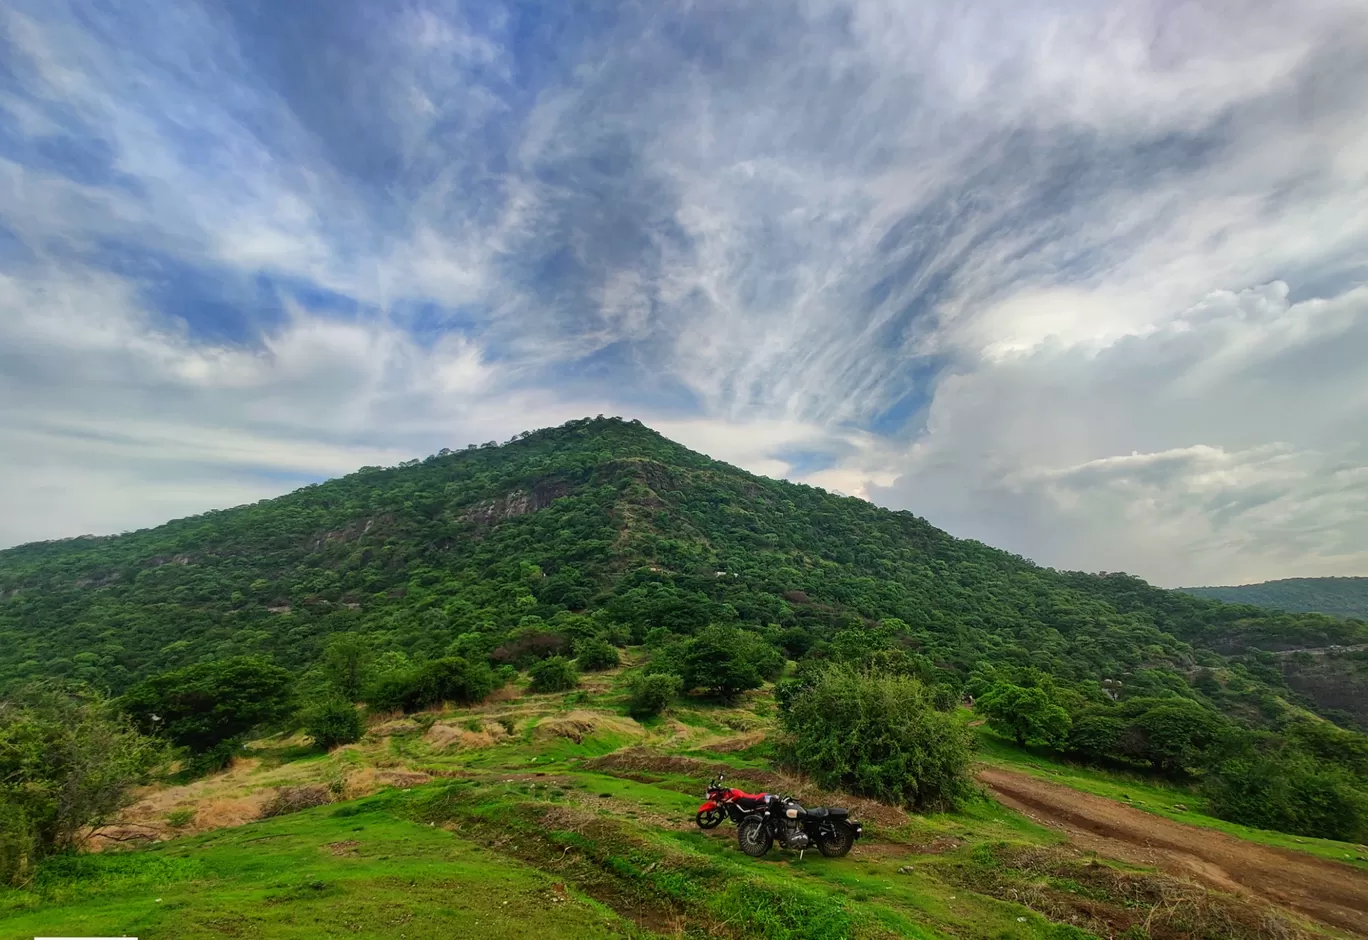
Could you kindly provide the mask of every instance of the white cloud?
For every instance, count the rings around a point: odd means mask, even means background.
[[[1368,355],[1368,290],[1354,289],[1332,299],[1289,303],[1286,284],[1275,283],[1247,291],[1217,293],[1158,328],[1095,346],[1097,341],[1038,343],[1010,358],[990,358],[941,384],[929,414],[926,433],[904,457],[903,474],[895,484],[872,490],[877,501],[914,507],[938,524],[1062,567],[1136,571],[1163,584],[1227,583],[1297,575],[1350,574],[1368,567],[1368,442],[1363,433],[1368,400],[1361,364]]]
[[[0,12],[15,81],[0,83],[0,110],[24,141],[87,144],[109,164],[85,175],[23,154],[0,152],[0,237],[12,232],[27,254],[0,272],[0,457],[12,457],[0,541],[146,522],[177,513],[273,491],[259,472],[324,476],[598,412],[636,415],[686,443],[747,467],[881,500],[1055,565],[1131,570],[1171,584],[1362,568],[1368,536],[1359,526],[1368,421],[1364,287],[1368,277],[1368,23],[1350,0],[1090,4],[1071,0],[910,4],[876,0],[775,2],[720,9],[671,2],[624,10],[606,33],[512,36],[518,14],[421,2],[385,17],[371,10],[344,49],[319,25],[316,43],[283,56],[225,10],[133,4],[79,19],[55,4]],[[145,277],[107,260],[111,245],[131,257],[164,257],[227,284],[269,280],[270,313],[242,287],[237,339],[223,339],[190,311],[158,308]],[[793,454],[835,458],[819,471]]]

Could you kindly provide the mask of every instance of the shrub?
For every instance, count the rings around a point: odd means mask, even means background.
[[[825,788],[843,788],[888,802],[920,808],[951,808],[972,793],[967,770],[970,752],[970,732],[951,715],[935,710],[927,690],[918,680],[904,676],[858,672],[849,666],[832,665],[810,674],[802,683],[787,683],[781,701],[780,724],[790,737],[788,751],[799,769],[812,775]]]
[[[372,709],[379,711],[401,710],[411,712],[448,702],[470,704],[483,700],[495,687],[495,674],[486,663],[468,661],[459,657],[445,657],[417,665],[391,670],[381,675],[368,690],[366,700]]]
[[[505,663],[521,666],[527,666],[539,660],[560,655],[565,651],[569,644],[563,635],[538,627],[518,627],[507,641],[491,652],[490,657],[495,663]]]
[[[1228,730],[1222,717],[1194,701],[1183,699],[1159,699],[1131,720],[1120,738],[1119,747],[1122,754],[1132,759],[1149,761],[1156,769],[1169,773],[1182,773],[1188,768],[1201,766],[1210,750],[1219,743]]]
[[[657,653],[662,660],[669,659],[681,678],[685,689],[699,689],[723,699],[733,698],[742,691],[759,688],[766,679],[776,679],[784,668],[784,657],[759,635],[732,627],[712,626],[686,641],[674,652],[668,646]]]
[[[678,676],[666,673],[650,674],[636,673],[629,682],[628,710],[631,715],[638,718],[651,717],[659,714],[670,704],[681,689],[682,683]]]
[[[990,728],[1013,738],[1020,748],[1033,741],[1050,745],[1062,745],[1067,737],[1070,725],[1069,715],[1064,709],[1053,703],[1045,690],[1037,687],[1025,688],[1006,682],[999,681],[992,684],[975,702],[975,710],[985,715]]]
[[[1218,817],[1256,827],[1308,836],[1355,842],[1368,838],[1368,793],[1355,786],[1353,778],[1339,769],[1320,765],[1307,756],[1283,754],[1225,761],[1206,777],[1204,787],[1211,810]]]
[[[674,634],[667,628],[663,627],[654,627],[647,631],[644,637],[643,644],[648,650],[655,650],[665,646],[671,642],[674,638]]]
[[[36,828],[22,807],[0,795],[0,884],[21,885],[29,880],[33,864],[42,854],[37,838]]]
[[[366,684],[374,653],[368,639],[354,633],[339,633],[330,637],[324,648],[321,663],[321,668],[329,683],[338,694],[348,701],[354,702],[359,698]]]
[[[0,882],[23,882],[36,861],[49,854],[77,847],[84,832],[127,804],[131,789],[165,758],[165,746],[137,732],[126,717],[119,714],[108,700],[85,687],[43,682],[0,704]]]
[[[576,660],[576,666],[582,671],[601,671],[607,669],[615,668],[621,664],[617,649],[604,640],[597,638],[592,638],[579,641],[575,646]]]
[[[313,739],[315,745],[326,752],[340,745],[352,743],[360,739],[365,730],[364,722],[359,712],[350,702],[340,698],[327,700],[306,711],[303,716],[304,731]]]
[[[1072,752],[1095,760],[1115,754],[1118,749],[1120,740],[1126,725],[1119,717],[1103,714],[1084,714],[1073,720],[1068,737],[1068,749]]]
[[[119,704],[143,733],[157,733],[197,754],[210,751],[222,743],[237,740],[254,730],[290,714],[292,677],[287,670],[255,657],[237,657],[190,666],[164,673],[137,684],[119,700]]]
[[[197,811],[193,808],[182,808],[171,811],[167,814],[166,819],[167,824],[174,828],[182,828],[190,824],[194,819]]]
[[[537,693],[567,691],[578,686],[578,674],[573,664],[563,657],[555,656],[541,661],[528,670],[531,678],[530,691]]]

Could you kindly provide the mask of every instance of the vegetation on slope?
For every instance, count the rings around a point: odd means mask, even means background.
[[[192,833],[139,850],[52,859],[24,890],[0,891],[0,919],[17,935],[134,934],[151,938],[267,935],[294,938],[441,936],[827,938],[992,936],[1020,940],[1083,940],[1090,937],[1211,938],[1310,937],[1317,929],[1262,903],[1208,892],[1186,880],[1085,855],[1060,844],[1060,836],[988,801],[971,798],[958,813],[915,816],[768,770],[767,746],[737,748],[774,719],[769,692],[750,693],[729,706],[686,700],[675,704],[666,718],[640,725],[620,715],[636,667],[626,673],[589,675],[573,693],[519,696],[396,720],[375,719],[361,744],[326,755],[311,754],[290,738],[258,743],[233,771],[145,796],[129,820],[165,820],[159,831],[173,836],[182,825]],[[866,835],[850,856],[837,861],[777,851],[759,861],[740,854],[731,825],[704,833],[691,822],[704,781],[721,768],[743,787],[793,792],[810,803],[849,804],[865,823]],[[324,805],[231,828],[212,828],[232,804],[322,785]],[[380,772],[409,789],[372,790]]]
[[[634,422],[594,418],[386,470],[371,469],[274,500],[114,538],[38,544],[0,553],[0,682],[12,687],[38,674],[81,679],[114,691],[142,726],[188,748],[201,768],[223,763],[249,729],[283,721],[289,701],[362,700],[374,711],[417,711],[444,702],[478,702],[525,669],[537,691],[567,690],[612,661],[612,648],[642,643],[652,651],[647,672],[672,676],[683,694],[728,699],[779,677],[786,659],[800,660],[799,687],[834,662],[948,711],[966,694],[981,696],[995,723],[1084,758],[1225,783],[1223,805],[1233,818],[1310,834],[1355,836],[1368,819],[1364,770],[1345,757],[1353,748],[1323,746],[1312,707],[1346,725],[1357,719],[1291,687],[1275,650],[1362,640],[1368,627],[1357,621],[1229,606],[1155,588],[1131,576],[1055,572],[978,543],[954,539],[913,515],[750,474],[686,450]],[[879,746],[851,765],[806,768],[885,796],[889,767],[912,766],[921,758]],[[1337,808],[1314,821],[1267,809],[1312,795]],[[1269,754],[1308,769],[1290,790],[1266,772]],[[639,714],[658,711],[671,680],[660,680],[634,697]],[[216,695],[202,686],[219,675],[254,693]],[[807,756],[837,752],[818,745]]]
[[[1220,651],[1348,643],[1368,636],[1368,627],[1322,616],[1282,614],[1219,604],[1156,589],[1125,575],[1060,574],[975,542],[955,539],[916,517],[800,485],[761,478],[698,455],[631,421],[588,419],[493,444],[382,469],[374,468],[256,505],[207,514],[124,536],[40,543],[0,552],[0,684],[49,674],[84,679],[120,692],[138,678],[192,663],[238,655],[267,655],[296,670],[317,662],[330,635],[349,631],[374,636],[379,650],[414,658],[480,652],[500,663],[567,652],[573,640],[612,629],[639,643],[653,627],[688,636],[711,624],[735,624],[756,630],[793,658],[852,623],[897,620],[906,642],[939,667],[962,676],[981,660],[1028,664],[1069,680],[1120,678],[1146,666],[1180,672]],[[1275,675],[1252,671],[1253,686],[1284,693]]]
[[[1327,577],[1284,579],[1245,585],[1182,588],[1186,593],[1230,604],[1250,605],[1270,609],[1297,612],[1314,612],[1368,621],[1368,577]]]

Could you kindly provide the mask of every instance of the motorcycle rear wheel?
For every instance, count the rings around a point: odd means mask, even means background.
[[[698,827],[705,830],[714,828],[721,824],[726,814],[720,809],[712,809],[708,810],[700,811],[696,814],[695,821]]]
[[[738,845],[744,853],[752,857],[762,857],[771,849],[773,838],[762,818],[753,817],[742,821],[738,828]]]
[[[831,858],[841,857],[849,853],[855,841],[854,833],[846,825],[834,824],[817,831],[815,841],[818,849],[823,856]]]

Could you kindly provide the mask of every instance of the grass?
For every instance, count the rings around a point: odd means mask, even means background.
[[[133,852],[61,859],[45,867],[33,890],[0,893],[0,913],[5,938],[41,935],[134,935],[144,938],[263,936],[284,938],[403,937],[621,938],[647,935],[636,925],[547,875],[446,832],[364,806],[360,812],[339,815],[333,806]]]
[[[739,785],[771,769],[769,744],[719,752],[709,748],[765,724],[772,703],[762,695],[731,706],[691,705],[640,725],[625,719],[614,705],[616,679],[605,676],[597,691],[577,697],[532,696],[450,713],[424,715],[388,734],[326,756],[304,751],[292,737],[259,743],[252,752],[261,762],[208,782],[214,799],[283,784],[340,781],[355,769],[423,770],[440,778],[409,790],[391,790],[252,824],[181,837],[142,850],[51,860],[28,890],[0,890],[0,939],[41,935],[135,935],[146,938],[512,937],[672,937],[795,940],[981,937],[1002,940],[1069,940],[1122,934],[1126,923],[1146,920],[1174,890],[1158,875],[1089,863],[1059,848],[1063,837],[985,798],[951,814],[881,816],[849,857],[837,860],[776,849],[759,861],[740,854],[730,822],[707,834],[690,825],[712,766],[725,764]],[[1017,749],[980,728],[981,759],[1189,822],[1338,859],[1340,844],[1257,832],[1206,817],[1192,792],[1060,763]],[[483,721],[509,720],[514,732],[491,746],[443,750],[426,736],[436,722],[477,734]],[[593,759],[632,744],[676,757],[653,763],[650,750],[595,764]],[[179,793],[157,818],[184,822],[192,792]],[[580,731],[585,708],[603,718]]]

